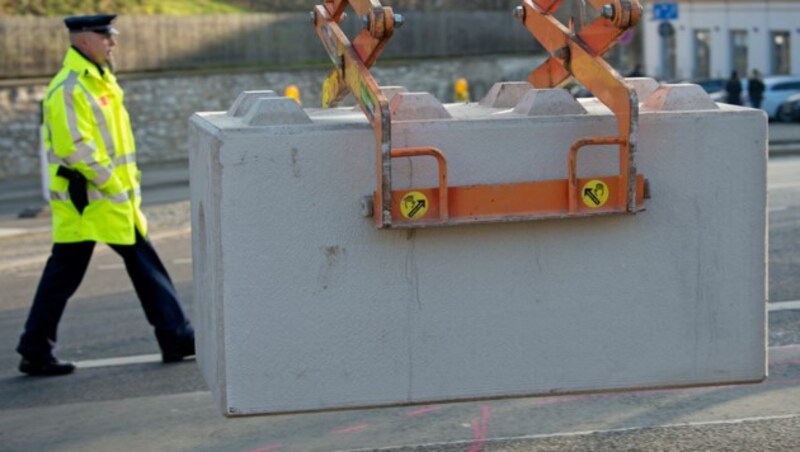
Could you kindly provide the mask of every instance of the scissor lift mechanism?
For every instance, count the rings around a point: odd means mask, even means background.
[[[375,225],[380,228],[411,228],[476,223],[521,221],[627,213],[635,213],[643,209],[645,179],[636,171],[635,154],[637,145],[638,99],[635,91],[627,86],[621,76],[603,60],[603,56],[629,28],[635,26],[641,16],[642,8],[638,0],[587,0],[600,13],[599,17],[576,33],[571,20],[567,27],[552,16],[564,0],[525,0],[513,12],[552,56],[529,75],[528,82],[536,88],[551,88],[565,85],[575,78],[585,86],[617,116],[619,135],[584,138],[574,143],[568,152],[568,179],[460,186],[448,186],[445,153],[433,147],[391,148],[391,120],[388,101],[369,72],[396,28],[402,24],[403,18],[376,0],[325,0],[310,13],[315,28],[335,67],[323,83],[322,104],[324,108],[334,107],[351,92],[374,129],[377,152],[377,189],[372,198]],[[438,165],[438,187],[392,190],[391,158],[429,156],[436,158]],[[581,147],[616,144],[619,148],[619,174],[586,179],[577,177],[577,157]],[[351,43],[339,26],[349,4],[365,26]],[[426,213],[415,216],[403,211],[401,205],[410,192],[422,193]]]

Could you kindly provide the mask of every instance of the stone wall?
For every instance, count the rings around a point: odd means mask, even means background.
[[[271,14],[184,16],[122,16],[114,24],[119,30],[116,66],[116,73],[166,72],[170,71],[249,68],[276,69],[327,62],[328,58],[306,12]],[[509,54],[529,52],[541,47],[517,19],[506,11],[408,11],[402,29],[395,33],[381,58],[441,58],[505,53]],[[60,17],[0,17],[0,78],[47,77],[60,69],[65,47],[69,47],[68,34]],[[350,16],[340,24],[349,37],[354,37],[362,28],[362,22]]]
[[[286,86],[294,84],[300,88],[304,106],[312,107],[320,105],[320,89],[328,68],[276,72],[252,72],[159,76],[129,76],[121,78],[121,84],[126,93],[126,105],[131,116],[136,138],[139,163],[150,163],[187,159],[187,120],[194,112],[227,110],[240,92],[247,90],[271,89],[281,93]],[[452,88],[455,78],[464,77],[469,80],[472,100],[480,99],[494,82],[508,80],[524,80],[529,72],[541,61],[541,56],[468,58],[440,60],[422,60],[404,64],[384,64],[374,68],[373,72],[380,85],[402,85],[413,91],[428,91],[447,103],[452,100]],[[0,85],[0,179],[34,176],[39,173],[38,140],[39,104],[45,92],[46,80],[35,82]]]

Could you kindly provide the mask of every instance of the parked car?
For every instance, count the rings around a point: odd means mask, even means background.
[[[765,89],[762,102],[760,108],[766,112],[770,118],[780,120],[778,116],[779,108],[791,95],[800,94],[800,76],[769,76],[764,78]],[[745,105],[749,105],[749,96],[746,95],[746,87],[743,91],[743,99]]]
[[[786,99],[778,108],[776,119],[782,122],[800,121],[800,94],[794,94]]]
[[[787,76],[769,76],[764,78],[765,90],[760,108],[765,111],[771,119],[782,120],[779,116],[779,110],[787,98],[795,94],[800,94],[800,76]],[[724,89],[728,79],[703,79],[701,80],[693,80],[689,82],[699,85],[704,89],[715,102],[727,102],[727,93]],[[746,106],[752,106],[749,97],[747,90],[748,86],[748,79],[741,79],[742,87],[742,103]]]

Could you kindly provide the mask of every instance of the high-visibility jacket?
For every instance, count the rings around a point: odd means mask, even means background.
[[[74,48],[70,48],[64,60],[63,67],[50,83],[43,102],[44,140],[48,156],[54,243],[93,241],[123,245],[135,243],[135,229],[145,238],[147,234],[146,219],[141,211],[140,174],[135,161],[135,144],[128,114],[123,104],[123,92],[110,70],[102,71]],[[86,189],[89,202],[81,214],[70,199],[68,179],[57,175],[59,165],[77,171],[87,179]]]

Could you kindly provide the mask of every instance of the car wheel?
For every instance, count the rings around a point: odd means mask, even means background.
[[[780,122],[787,123],[793,120],[791,111],[788,104],[784,104],[778,107],[776,114],[776,119]]]

